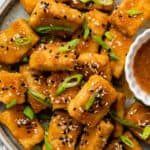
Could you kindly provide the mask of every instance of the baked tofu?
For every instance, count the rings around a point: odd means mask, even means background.
[[[75,68],[79,71],[83,73],[81,74],[84,74],[84,76],[88,77],[95,74],[101,75],[101,76],[110,81],[111,79],[111,70],[110,66],[109,57],[105,54],[89,53],[83,53],[81,54],[80,54],[77,60],[77,64]]]
[[[31,121],[26,117],[25,117],[23,113],[24,107],[23,105],[18,105],[14,107],[1,113],[0,114],[0,122],[6,126],[7,126],[9,130],[10,130],[12,134],[24,148],[25,150],[29,150],[35,145],[41,142],[44,138],[44,131],[39,122],[35,119]]]
[[[89,2],[85,4],[81,2],[79,1],[81,0],[75,0],[77,1],[71,0],[54,0],[57,2],[62,2],[70,5],[71,7],[82,10],[90,10],[97,9],[105,11],[109,11],[113,10],[114,5],[114,1],[111,1],[113,2],[107,5],[102,5],[104,4],[100,5],[92,2]]]
[[[21,104],[25,102],[25,95],[27,88],[25,81],[23,77],[20,73],[12,73],[5,71],[1,71],[0,74],[0,101],[6,104],[10,103],[11,101],[15,99],[17,104]]]
[[[17,20],[13,23],[12,24],[9,28],[5,30],[0,33],[0,63],[9,64],[13,64],[19,62],[23,56],[25,56],[28,51],[36,44],[39,39],[39,38],[32,30],[28,25],[25,20],[21,19],[20,19],[18,20]]]
[[[24,65],[20,67],[20,72],[23,76],[26,81],[28,88],[29,89],[44,95],[48,97],[49,96],[49,92],[47,88],[47,79],[45,75],[44,77],[44,72],[42,75],[42,73],[30,68],[28,65]],[[37,113],[46,108],[45,107],[45,106],[37,101],[37,100],[32,97],[33,96],[28,95],[28,100],[31,106],[35,113]]]
[[[63,111],[55,111],[53,115],[49,125],[48,136],[49,142],[54,150],[73,150],[75,149],[75,145],[77,141],[77,139],[81,131],[81,127],[80,123],[79,123],[68,115],[68,113]]]
[[[109,111],[111,105],[115,102],[117,95],[115,90],[109,82],[102,77],[98,75],[92,75],[89,79],[84,85],[78,93],[72,100],[69,104],[68,107],[68,111],[70,115],[83,124],[85,124],[92,127],[96,125],[99,121],[103,119],[103,118]],[[90,104],[90,108],[89,106]]]
[[[29,0],[20,0],[20,2],[23,7],[27,12],[29,14],[31,14],[33,10],[38,2],[38,0],[31,0],[33,1]]]
[[[133,144],[133,148],[129,147],[128,145],[124,144],[124,146],[123,146],[125,150],[143,150],[143,149],[139,143],[129,131],[126,131],[123,135],[127,137],[131,140]]]
[[[101,37],[102,37],[107,28],[108,22],[108,15],[104,13],[97,10],[93,10],[91,11],[90,11],[86,13],[85,14],[85,19],[87,23],[90,30],[91,30],[91,34],[97,35]]]
[[[122,118],[124,118],[125,112],[125,101],[126,99],[124,94],[123,93],[119,93],[118,91],[117,98],[117,99],[115,103],[114,103],[112,108],[116,111],[114,112],[118,112],[116,113]],[[120,137],[122,135],[124,127],[119,123],[117,122],[115,122],[114,127],[113,136],[116,137]]]
[[[36,29],[37,27],[46,26],[58,26],[69,27],[71,28],[71,32],[65,31],[66,32],[60,31],[55,33],[55,34],[59,34],[63,36],[65,35],[65,33],[70,35],[71,34],[81,26],[83,21],[81,12],[75,9],[71,8],[65,4],[61,3],[56,3],[55,1],[51,0],[39,0],[39,1],[32,13],[30,19],[29,24],[30,24],[32,28]]]
[[[87,127],[85,127],[82,135],[81,138],[79,145],[79,150],[103,150],[104,147],[107,143],[107,141],[113,130],[113,124],[112,124],[108,121],[104,121],[102,120],[97,126],[93,128]]]
[[[132,44],[133,40],[133,38],[131,38],[127,37],[117,30],[116,28],[112,27],[111,27],[109,31],[113,38],[111,41],[107,39],[105,41],[116,55],[118,56],[118,60],[117,61],[115,60],[111,60],[111,67],[112,73],[114,77],[119,78],[121,75],[123,71],[125,62],[125,59],[128,52],[131,44]]]
[[[129,36],[133,36],[144,23],[150,19],[150,1],[148,0],[124,0],[120,6],[114,11],[110,17],[110,22],[116,26],[121,32]],[[137,11],[142,12],[142,13],[138,15],[131,16],[128,14],[130,10],[131,11],[133,10]]]
[[[116,139],[117,140],[113,140],[110,144],[108,144],[104,150],[123,150],[123,146],[120,142],[120,141]]]
[[[37,47],[37,51],[34,51],[31,55],[29,63],[31,68],[33,68],[37,70],[48,71],[60,71],[67,70],[71,71],[75,69],[74,68],[76,61],[76,54],[74,50],[72,50],[68,52],[59,53],[58,48],[66,44],[64,43],[53,43],[51,44],[43,45],[38,48]]]
[[[66,109],[71,100],[75,97],[77,93],[80,89],[80,87],[78,86],[66,89],[61,95],[57,96],[56,97],[56,93],[55,95],[57,89],[63,80],[67,77],[71,76],[72,74],[68,72],[54,72],[50,75],[52,76],[49,76],[47,80],[49,93],[50,93],[51,102],[53,106],[54,111],[56,109]]]
[[[142,104],[143,103],[137,102],[136,102],[132,104],[126,115],[126,120],[130,122],[140,126],[141,127],[136,129],[134,128],[130,128],[130,129],[138,138],[142,139],[141,136],[142,132],[143,133],[145,126],[150,126],[150,109]],[[149,144],[150,144],[150,137],[145,141]]]

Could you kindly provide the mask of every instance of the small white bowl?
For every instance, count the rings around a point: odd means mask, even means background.
[[[135,96],[136,97],[140,100],[146,105],[150,106],[150,95],[147,94],[149,93],[147,93],[142,89],[141,88],[137,82],[134,75],[133,69],[134,59],[137,52],[141,47],[143,44],[147,42],[150,38],[150,29],[145,30],[141,35],[139,35],[131,46],[127,56],[126,58],[125,67],[125,73],[126,79],[129,85],[129,87]]]

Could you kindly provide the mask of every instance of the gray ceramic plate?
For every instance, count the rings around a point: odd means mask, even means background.
[[[0,31],[8,27],[12,22],[18,18],[26,18],[30,17],[28,15],[23,9],[20,5],[18,1],[19,0],[0,0]],[[13,137],[7,128],[0,124],[0,141],[2,141],[5,146],[4,150],[23,150],[23,149],[19,143]],[[150,150],[150,146],[146,145],[142,143],[141,142],[142,146],[143,144],[144,150]],[[123,0],[114,0],[116,1],[116,5],[122,1]],[[145,27],[141,29],[138,34],[144,30],[145,30]],[[0,147],[0,150],[2,150],[2,147]],[[126,105],[130,105],[129,103]]]

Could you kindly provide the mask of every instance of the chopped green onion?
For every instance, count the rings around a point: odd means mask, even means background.
[[[105,35],[105,36],[108,40],[112,41],[113,37],[109,31],[106,31],[104,35]]]
[[[51,115],[45,114],[39,114],[38,117],[39,119],[44,120],[49,120],[51,117]]]
[[[113,4],[113,0],[79,0],[83,3],[93,2],[99,5],[105,5],[103,6],[112,5]]]
[[[76,47],[80,41],[80,39],[75,39],[73,40],[72,40],[65,45],[59,48],[58,51],[60,52],[64,52],[69,51]]]
[[[110,50],[110,48],[99,36],[95,35],[93,37],[94,41],[96,41],[99,45],[103,46],[101,47],[108,51]]]
[[[59,86],[56,91],[56,94],[57,96],[64,92],[67,88],[70,88],[78,85],[78,83],[79,85],[83,77],[83,75],[81,74],[77,74],[73,75],[69,77],[66,78]]]
[[[51,31],[64,31],[71,32],[74,30],[70,27],[64,26],[42,26],[37,28],[34,30],[38,33],[43,34],[49,33]]]
[[[144,129],[143,133],[142,133],[141,137],[143,140],[147,140],[149,138],[150,134],[150,126],[146,126]]]
[[[27,93],[28,93],[28,95],[32,97],[37,101],[44,105],[44,106],[52,108],[51,107],[50,99],[44,95],[33,90],[29,89]]]
[[[42,147],[40,145],[36,145],[31,149],[34,150],[42,150]]]
[[[132,140],[130,140],[127,136],[121,135],[120,138],[121,141],[125,144],[131,148],[135,147],[134,146],[134,142],[133,144]]]
[[[135,9],[131,10],[127,10],[129,11],[127,12],[128,16],[133,17],[138,15],[143,14],[143,12],[139,10],[133,10]]]
[[[32,109],[30,108],[32,107],[26,106],[23,112],[25,116],[32,120],[33,120],[34,116],[34,113]]]
[[[30,37],[26,38],[28,37],[20,37],[15,39],[15,44],[18,46],[24,46],[30,44],[32,42],[32,38]]]
[[[117,60],[119,59],[117,55],[112,51],[111,52],[110,50],[109,55],[111,59],[116,61]]]
[[[10,103],[6,104],[6,109],[9,109],[15,106],[17,102],[16,103],[16,99],[13,99]]]
[[[24,57],[21,61],[23,63],[28,63],[29,61],[28,57]]]
[[[48,137],[46,134],[44,138],[44,142],[46,149],[47,150],[53,150],[53,149],[49,142]]]
[[[49,126],[49,121],[44,121],[42,124],[43,127],[46,132],[48,132]]]
[[[125,126],[135,128],[139,128],[139,126],[130,122],[129,122],[126,120],[122,118],[114,111],[111,111],[109,112],[112,118],[117,121],[121,124]]]
[[[87,22],[85,22],[83,27],[84,31],[84,35],[83,36],[84,40],[87,40],[89,36],[90,32],[90,30],[88,26]]]
[[[92,95],[91,97],[87,102],[85,106],[85,109],[86,111],[90,109],[90,108],[93,104],[96,99],[97,94]]]

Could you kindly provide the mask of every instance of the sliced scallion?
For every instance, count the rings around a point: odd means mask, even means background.
[[[105,35],[105,36],[108,40],[112,41],[113,37],[109,31],[106,31],[104,35]]]
[[[15,44],[18,46],[24,46],[30,44],[32,42],[32,38],[30,37],[20,37],[15,39]]]
[[[143,12],[139,10],[137,10],[131,9],[133,10],[128,10],[127,15],[128,13],[128,16],[132,17],[143,14]]]
[[[28,63],[29,61],[28,57],[24,57],[21,61],[23,63]]]
[[[84,31],[84,35],[83,36],[84,40],[87,40],[89,36],[90,32],[90,30],[86,21],[85,22],[83,27]]]
[[[139,126],[130,122],[129,122],[126,120],[122,118],[114,111],[111,111],[109,112],[112,118],[117,121],[121,124],[125,126],[135,128],[139,128]]]
[[[121,141],[125,144],[131,148],[135,147],[134,146],[134,142],[133,144],[132,140],[130,140],[127,136],[121,135],[120,138]]]
[[[110,58],[113,60],[117,61],[119,59],[117,55],[112,51],[110,51],[109,54]]]
[[[33,147],[32,150],[42,150],[42,147],[39,145],[37,145]]]
[[[52,108],[51,107],[50,99],[44,95],[36,91],[29,89],[27,93],[28,93],[29,97],[30,96],[40,103],[47,107],[48,107]]]
[[[64,26],[40,26],[42,27],[38,27],[34,30],[38,33],[41,34],[45,34],[50,32],[51,31],[64,31],[71,32],[74,30],[70,27]]]
[[[90,109],[96,99],[97,94],[93,94],[95,95],[92,95],[90,99],[89,99],[85,105],[85,108],[84,108],[86,111]]]
[[[48,137],[46,134],[44,138],[44,143],[46,150],[53,150],[53,149],[49,142]]]
[[[79,85],[83,77],[83,75],[81,74],[76,74],[74,75],[73,75],[69,77],[66,78],[59,86],[56,91],[56,94],[57,96],[64,92],[67,88],[69,88]]]
[[[75,39],[70,41],[67,43],[67,44],[59,48],[58,50],[60,53],[63,52],[69,51],[76,47],[80,41],[80,39]]]
[[[6,104],[6,109],[9,109],[13,107],[17,104],[16,99],[13,99],[10,103]]]
[[[150,134],[150,126],[146,126],[144,129],[143,133],[142,133],[141,137],[143,140],[147,140],[149,138]]]
[[[114,4],[113,3],[113,0],[97,0],[95,1],[99,1],[100,4],[105,6],[110,5]],[[96,0],[92,0],[94,1]]]
[[[34,113],[30,106],[26,106],[23,112],[23,114],[27,117],[32,120],[34,119]]]

